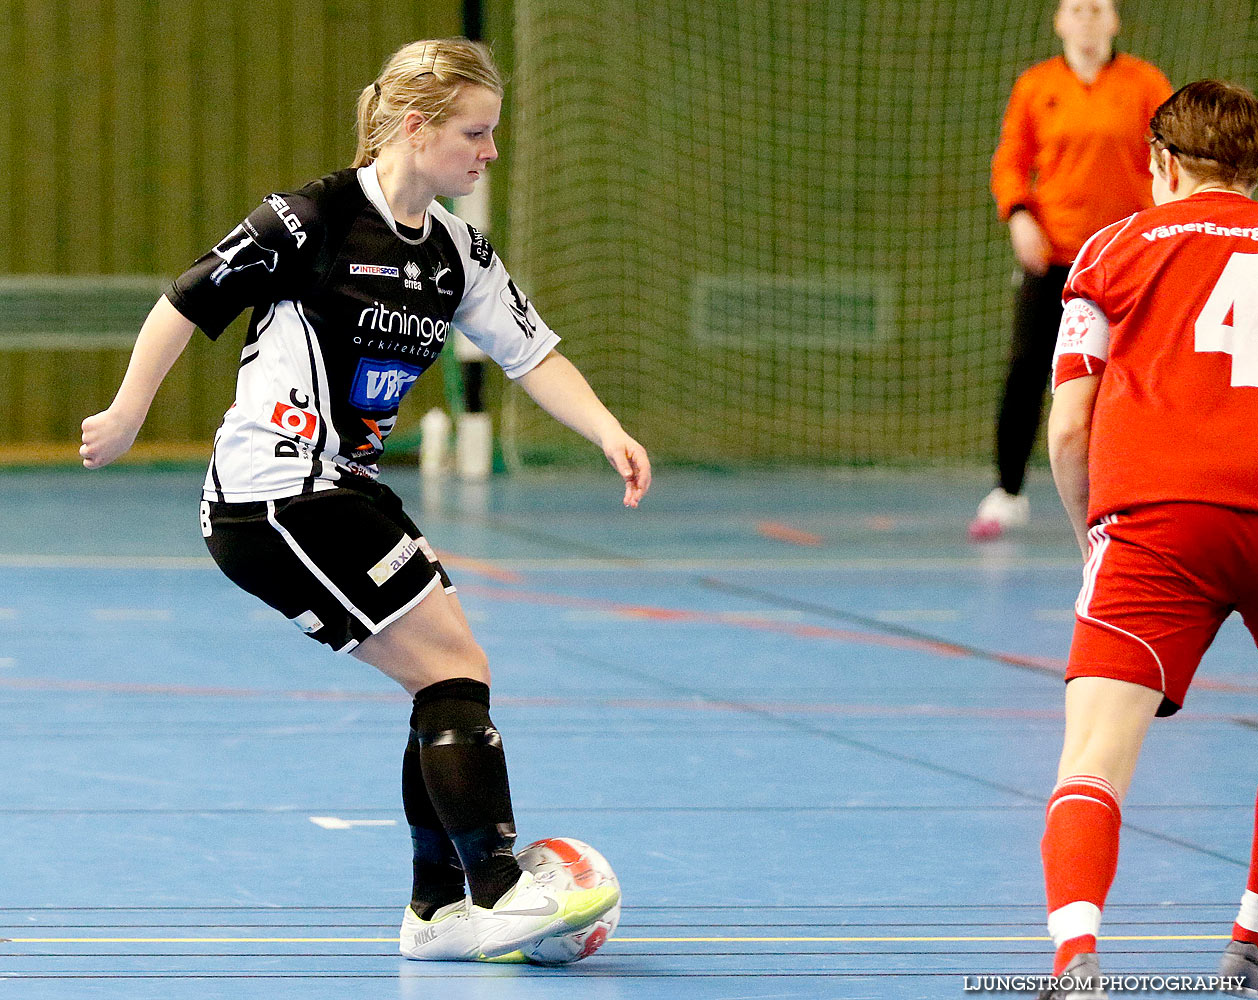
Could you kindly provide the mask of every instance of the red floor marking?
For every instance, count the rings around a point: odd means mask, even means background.
[[[963,647],[942,641],[918,639],[820,626],[782,622],[768,619],[742,618],[732,622],[720,614],[691,610],[629,604],[541,592],[471,585],[460,588],[466,592],[498,600],[575,608],[592,608],[628,619],[674,622],[686,624],[714,624],[729,628],[742,628],[788,635],[801,638],[847,642],[926,652],[950,657],[967,657],[974,654]]]
[[[357,701],[388,702],[409,700],[404,691],[392,692],[356,692],[279,689],[275,690],[220,687],[202,687],[186,685],[51,679],[41,678],[0,678],[0,689],[21,690],[37,690],[149,695],[174,695],[187,697],[264,698],[313,701]]]
[[[517,584],[523,582],[523,577],[517,572],[500,567],[489,561],[459,555],[441,550],[436,550],[439,560],[445,565],[467,571],[502,583]]]
[[[816,547],[823,545],[825,540],[822,536],[801,530],[780,522],[772,521],[759,521],[756,525],[757,532],[764,537],[800,546]]]
[[[1032,709],[1013,707],[972,707],[926,704],[895,705],[822,702],[752,701],[732,699],[670,699],[654,698],[523,696],[498,695],[495,704],[524,708],[541,708],[596,704],[611,709],[638,710],[684,710],[700,712],[765,712],[862,717],[1030,719],[1061,719],[1061,708]],[[35,678],[2,678],[0,689],[36,691],[81,692],[127,695],[152,695],[254,699],[272,698],[286,700],[340,702],[409,702],[404,692],[288,690],[249,689]],[[1258,724],[1258,717],[1195,711],[1185,721],[1225,721]],[[1254,693],[1258,686],[1213,682],[1200,684],[1211,689]]]

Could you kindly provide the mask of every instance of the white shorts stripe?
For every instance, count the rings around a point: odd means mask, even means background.
[[[1128,637],[1134,640],[1146,649],[1158,668],[1160,677],[1160,690],[1165,696],[1166,692],[1166,683],[1164,667],[1156,652],[1145,640],[1126,630],[1097,618],[1081,614],[1079,619]]]
[[[435,587],[441,584],[441,579],[439,575],[434,575],[427,585],[413,598],[390,615],[376,627],[372,628],[373,633],[378,633],[408,612],[432,592]]]
[[[1102,627],[1135,640],[1147,650],[1158,668],[1160,677],[1160,689],[1165,696],[1166,690],[1166,681],[1164,667],[1156,652],[1146,641],[1126,630],[1090,615],[1090,606],[1095,593],[1096,584],[1105,554],[1111,541],[1107,531],[1108,526],[1118,522],[1118,514],[1105,516],[1088,530],[1089,552],[1084,570],[1084,582],[1075,605],[1076,614],[1080,620]]]
[[[1105,553],[1111,541],[1106,530],[1109,525],[1117,522],[1117,515],[1110,515],[1102,519],[1088,530],[1089,550],[1084,569],[1084,580],[1075,605],[1076,613],[1081,617],[1087,616],[1090,603],[1095,591],[1096,580],[1099,574]]]
[[[274,500],[266,500],[268,521],[273,526],[296,556],[327,589],[346,610],[370,630],[373,634],[379,631],[378,627],[352,603],[349,599],[313,561],[304,551],[293,536],[276,519]]]

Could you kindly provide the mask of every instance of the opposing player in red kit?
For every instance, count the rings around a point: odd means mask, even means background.
[[[1075,984],[1043,994],[1056,999],[1104,997],[1096,951],[1101,914],[1117,865],[1121,809],[1149,723],[1181,708],[1194,672],[1224,619],[1235,609],[1258,639],[1258,247],[1258,207],[1249,197],[1258,179],[1258,99],[1242,88],[1206,79],[1181,88],[1160,106],[1150,122],[1153,207],[1107,227],[1086,242],[1068,276],[1054,370],[1055,395],[1049,422],[1049,446],[1054,478],[1086,558],[1067,673],[1065,734],[1057,784],[1049,801],[1042,847],[1050,929],[1056,949],[1055,971]],[[1258,857],[1256,846],[1246,893],[1224,958],[1223,973],[1243,977],[1250,996],[1258,996]]]

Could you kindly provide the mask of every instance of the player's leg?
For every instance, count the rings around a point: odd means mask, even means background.
[[[1054,265],[1042,276],[1026,274],[1015,301],[1013,332],[1007,375],[997,423],[996,452],[999,485],[1010,495],[1021,495],[1027,465],[1042,419],[1043,401],[1062,313],[1061,294],[1069,269]]]
[[[453,839],[477,905],[490,905],[512,886],[521,874],[512,850],[515,831],[502,741],[489,715],[489,668],[484,653],[476,643],[453,596],[436,589],[410,611],[375,635],[366,637],[352,653],[399,682],[412,695],[410,787],[416,791],[420,780],[433,816]]]
[[[1069,269],[1055,265],[1043,276],[1024,273],[1015,297],[1011,341],[1005,381],[998,409],[995,433],[995,454],[998,483],[982,502],[970,529],[972,537],[980,539],[997,537],[1006,530],[1026,525],[1029,518],[1029,505],[1022,493],[1028,461],[1036,439],[1042,416],[1043,400],[1062,311],[1060,296]]]
[[[353,654],[378,668],[413,693],[412,727],[423,783],[432,811],[453,844],[471,892],[471,927],[479,952],[491,956],[530,946],[546,934],[575,930],[598,918],[619,901],[619,893],[610,887],[564,891],[542,885],[520,869],[512,851],[516,836],[506,764],[501,739],[489,715],[489,674],[484,654],[472,637],[456,597],[438,588],[376,635],[364,638]],[[405,953],[418,958],[477,957],[472,955],[426,953],[424,916],[413,912],[418,921],[409,921],[419,936]],[[455,913],[431,910],[429,920],[455,919]],[[451,930],[444,935],[463,945],[462,934]]]
[[[414,958],[475,958],[482,942],[470,935],[470,913],[462,899],[439,902],[455,893],[449,846],[453,844],[477,903],[518,893],[523,877],[511,853],[514,829],[501,742],[488,715],[489,675],[485,655],[473,638],[448,578],[429,546],[390,490],[369,485],[283,500],[246,504],[211,504],[203,522],[207,545],[221,569],[237,584],[283,613],[307,634],[339,651],[349,651],[397,680],[413,697],[411,728],[416,734],[404,765],[404,801],[419,835],[415,839],[419,880],[412,893],[431,917],[425,922],[408,907],[408,918],[416,923]],[[535,914],[526,919],[485,921],[490,930],[506,925],[495,941],[509,943],[524,932],[584,926],[618,901],[573,894],[557,903],[552,897],[531,909],[549,908],[549,923]]]
[[[1066,691],[1066,726],[1057,784],[1049,800],[1041,849],[1044,869],[1050,929],[1056,950],[1053,973],[1061,974],[1079,954],[1095,952],[1101,913],[1117,868],[1122,799],[1127,791],[1147,728],[1162,701],[1161,691],[1124,681],[1086,676],[1071,680]]]
[[[1220,968],[1220,974],[1241,979],[1242,985],[1235,995],[1258,997],[1258,802],[1256,802],[1251,857],[1246,887],[1232,930],[1232,940],[1226,947]],[[1246,624],[1258,645],[1258,594],[1239,608]]]
[[[1042,850],[1050,928],[1056,948],[1055,972],[1067,970],[1075,960],[1096,969],[1095,945],[1102,911],[1117,866],[1121,808],[1150,720],[1174,712],[1182,705],[1197,665],[1235,601],[1228,565],[1236,528],[1227,512],[1200,504],[1151,505],[1105,518],[1092,527],[1067,675],[1066,727],[1057,785],[1048,804]]]
[[[292,620],[308,635],[338,651],[352,651],[363,640],[372,638],[371,631],[430,591],[450,585],[447,577],[420,533],[388,491],[335,490],[323,495],[268,503],[204,504],[203,528],[211,555],[230,579]],[[464,911],[464,876],[453,845],[433,807],[423,779],[418,741],[411,735],[402,763],[402,798],[413,841],[412,908],[429,919],[440,909],[452,905]],[[460,673],[483,669],[484,657],[472,642],[444,652],[448,662],[461,663]],[[429,942],[428,952],[450,951],[449,934],[446,940]],[[475,953],[475,942],[467,933],[462,952]],[[354,534],[354,545],[342,542],[347,525]],[[467,630],[460,611],[451,628]]]
[[[1220,975],[1240,980],[1241,986],[1233,995],[1258,997],[1258,805],[1256,803],[1255,814],[1254,837],[1251,848],[1251,858],[1246,888],[1232,930],[1232,939],[1226,947],[1220,966]]]

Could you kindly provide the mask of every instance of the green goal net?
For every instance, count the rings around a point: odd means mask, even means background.
[[[1051,30],[1051,0],[908,2],[904,0],[587,0],[515,0],[515,65],[508,95],[512,116],[507,263],[602,397],[657,458],[698,462],[847,462],[987,461],[1007,348],[1013,259],[988,193],[989,165],[1006,99],[1018,71],[1061,50]],[[1119,46],[1158,64],[1175,84],[1216,74],[1252,86],[1258,48],[1257,16],[1250,0],[1179,4],[1126,0]],[[524,464],[581,454],[581,444],[513,389],[504,401],[505,452]]]

